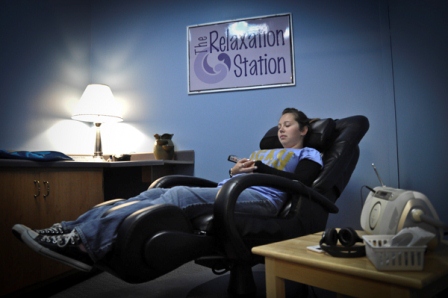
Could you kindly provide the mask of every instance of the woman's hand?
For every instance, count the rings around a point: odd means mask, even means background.
[[[247,159],[248,158],[243,158],[239,160],[231,170],[231,174],[234,175],[240,174],[243,173],[251,173],[258,168],[255,165],[255,161]]]

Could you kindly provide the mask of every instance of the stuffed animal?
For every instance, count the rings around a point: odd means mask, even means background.
[[[154,146],[154,150],[153,148],[154,155],[157,160],[170,160],[174,159],[174,145],[172,141],[173,134],[164,133],[163,135],[155,134],[154,136],[156,140]]]

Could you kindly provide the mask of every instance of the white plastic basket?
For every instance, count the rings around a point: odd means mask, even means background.
[[[362,237],[366,245],[366,255],[378,270],[385,271],[418,271],[423,269],[424,263],[424,255],[426,246],[414,246],[416,247],[398,246],[390,247],[391,240],[394,235],[367,235]]]

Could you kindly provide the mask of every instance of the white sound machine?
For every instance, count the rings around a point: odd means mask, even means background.
[[[426,196],[421,193],[414,191],[393,188],[384,186],[373,164],[372,165],[382,185],[369,190],[371,190],[367,197],[362,210],[360,222],[362,227],[366,233],[378,235],[396,235],[402,228],[418,226],[436,235],[438,242],[443,238],[444,230],[447,226],[441,222],[434,208]]]

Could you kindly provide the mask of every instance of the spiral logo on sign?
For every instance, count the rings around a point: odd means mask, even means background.
[[[209,54],[207,53],[199,53],[196,57],[194,64],[194,71],[198,79],[205,83],[209,84],[213,84],[217,83],[221,81],[226,77],[229,72],[231,68],[231,61],[230,57],[226,54],[222,53],[218,55],[218,59],[219,63],[218,63],[213,67],[209,64],[208,60]]]

